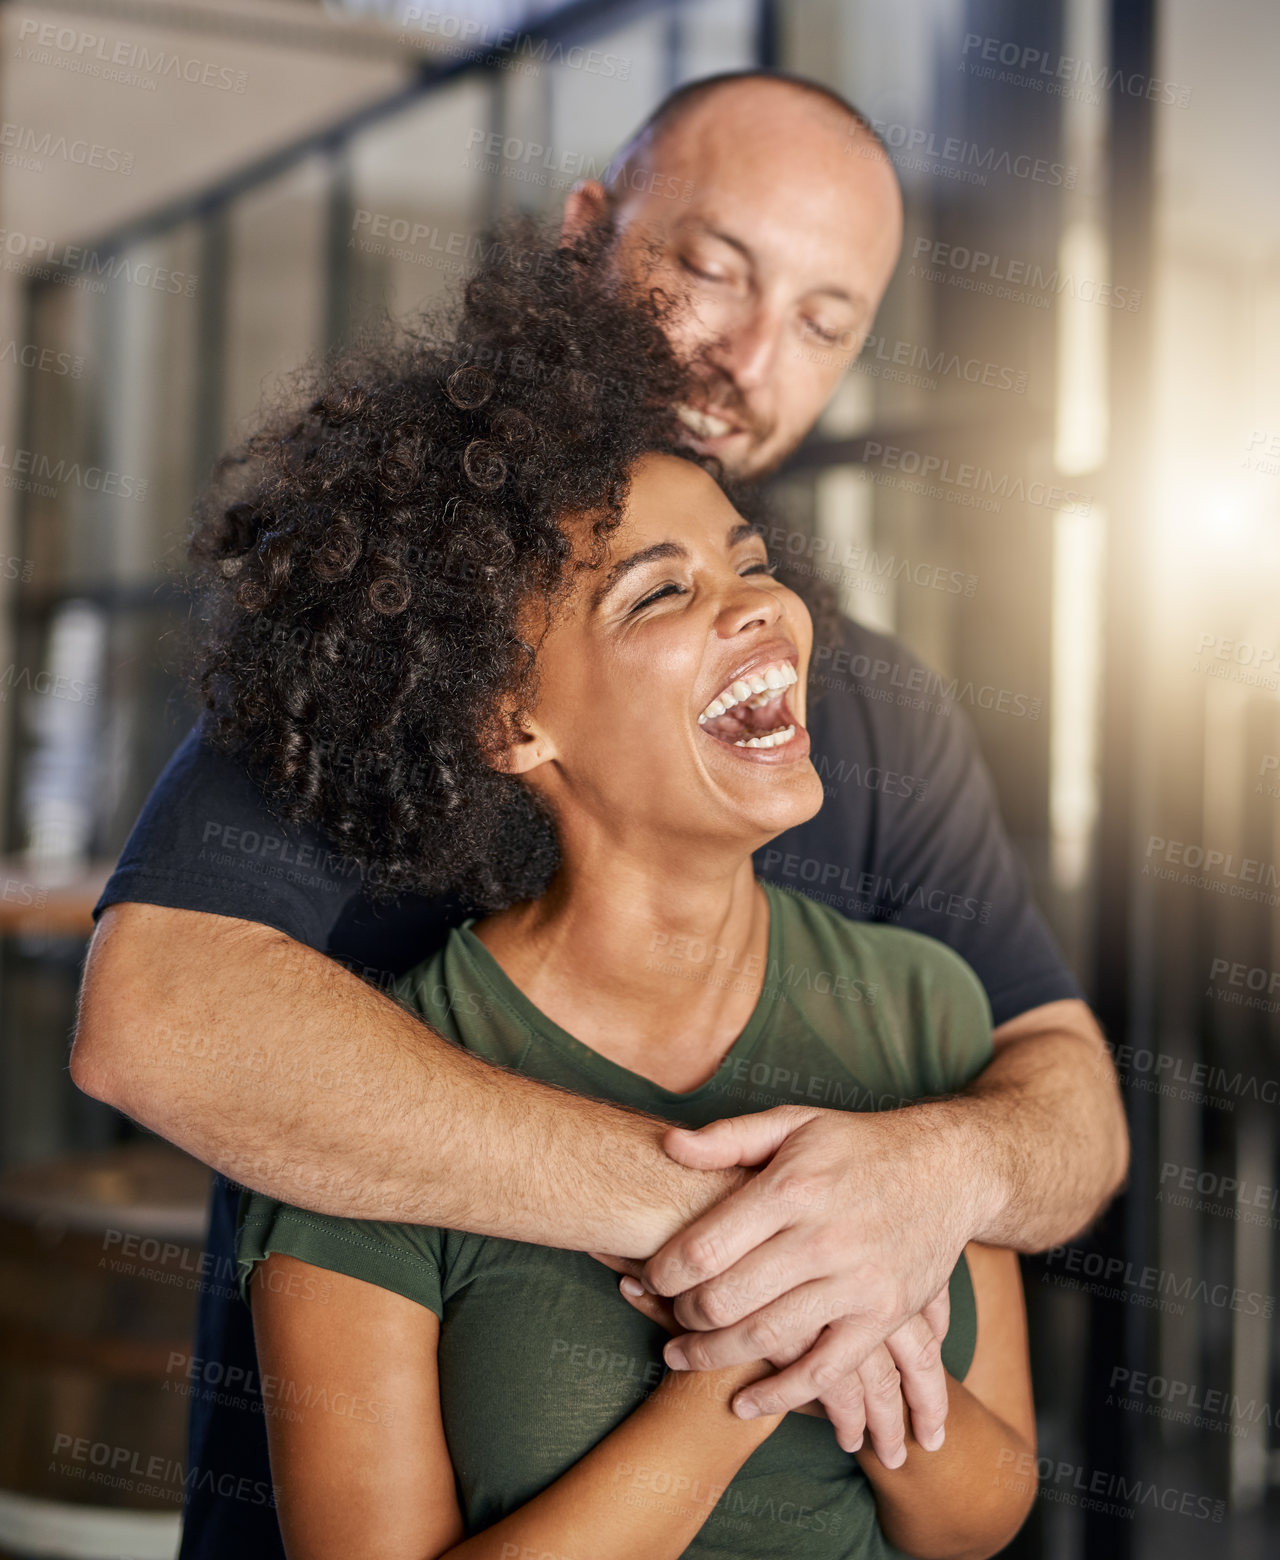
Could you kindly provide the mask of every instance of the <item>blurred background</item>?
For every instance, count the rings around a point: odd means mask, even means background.
[[[192,720],[171,647],[187,606],[175,577],[192,495],[278,376],[387,310],[403,314],[453,284],[487,223],[514,210],[552,213],[676,84],[716,71],[763,63],[811,75],[859,104],[890,146],[906,193],[904,255],[869,342],[816,432],[775,482],[793,548],[828,569],[852,615],[896,633],[960,687],[1039,898],[1108,1031],[1124,1080],[1135,1146],[1130,1190],[1089,1239],[1025,1266],[1034,1342],[1043,1492],[1011,1554],[1050,1557],[1218,1555],[1243,1560],[1280,1553],[1280,1389],[1275,1312],[1280,1054],[1280,145],[1280,11],[1260,0],[914,0],[595,0],[567,6],[496,0],[85,0],[0,5],[0,1453],[0,1555],[171,1555],[183,1475],[185,1407],[165,1363],[190,1343],[204,1203],[201,1178],[69,1082],[66,1052],[91,906],[151,784]]]

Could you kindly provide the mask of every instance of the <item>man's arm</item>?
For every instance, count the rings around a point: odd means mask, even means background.
[[[1047,1004],[1007,1021],[993,1032],[995,1055],[991,1063],[957,1099],[958,1121],[976,1160],[972,1194],[985,1215],[968,1239],[1030,1253],[1070,1240],[1097,1218],[1125,1181],[1129,1160],[1128,1132],[1118,1081],[1103,1035],[1085,1002],[1068,1000]]]
[[[645,1280],[661,1294],[678,1295],[677,1316],[691,1331],[667,1346],[668,1363],[706,1370],[775,1354],[800,1331],[815,1345],[795,1365],[741,1393],[734,1407],[772,1414],[819,1397],[844,1433],[856,1408],[856,1364],[942,1290],[963,1246],[970,1240],[1031,1251],[1071,1238],[1093,1219],[1122,1182],[1127,1166],[1127,1135],[1115,1072],[1100,1032],[1084,1003],[1063,1000],[1026,1013],[995,1031],[996,1057],[968,1088],[953,1097],[888,1112],[855,1114],[791,1106],[667,1134],[667,1151],[689,1166],[764,1165],[757,1177],[674,1238],[644,1267]]]
[[[78,1088],[116,1107],[229,1177],[283,1201],[346,1217],[430,1224],[566,1248],[602,1247],[642,1258],[743,1180],[740,1170],[709,1172],[676,1164],[660,1147],[667,1124],[634,1111],[579,1097],[490,1064],[454,1045],[329,958],[264,925],[213,914],[120,902],[104,911],[88,954],[70,1069]]]
[[[669,1124],[635,1111],[587,1099],[494,1066],[449,1042],[329,958],[262,924],[211,914],[121,901],[105,909],[88,955],[71,1066],[73,1081],[230,1177],[277,1199],[336,1216],[434,1225],[571,1249],[604,1250],[641,1260],[750,1178],[741,1169],[684,1167],[662,1150]],[[935,1347],[904,1368],[903,1388],[929,1445],[945,1417],[945,1383]],[[889,1458],[902,1433],[900,1413],[895,1429],[873,1419],[869,1431]],[[903,1335],[928,1334],[928,1326],[914,1319]],[[802,1322],[781,1342],[780,1353],[804,1331]],[[824,1238],[818,1261],[830,1260]]]

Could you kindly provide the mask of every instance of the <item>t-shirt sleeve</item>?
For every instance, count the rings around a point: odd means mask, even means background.
[[[270,926],[322,952],[330,947],[337,924],[362,892],[361,868],[315,830],[282,823],[273,815],[261,790],[241,763],[210,745],[198,725],[189,733],[154,785],[95,908],[95,917],[111,904],[132,901],[234,917]]]
[[[892,698],[861,697],[858,710],[837,717],[852,730],[858,727],[871,752],[859,756],[879,768],[880,787],[873,792],[875,819],[866,881],[875,916],[934,937],[956,949],[974,969],[988,994],[995,1026],[1045,1003],[1084,996],[1033,899],[1026,869],[1003,826],[993,785],[970,723],[946,683],[890,637],[856,631],[871,644],[870,668],[887,667],[870,692],[892,694]],[[840,689],[828,695],[834,702],[854,700],[855,691]]]
[[[965,1088],[988,1066],[994,1056],[992,1013],[986,991],[974,971],[958,953],[935,940],[908,933],[898,940],[906,944],[911,978],[903,983],[909,1008],[909,1033],[924,1038],[929,1075],[924,1084],[930,1094],[953,1093]]]
[[[286,1254],[328,1273],[336,1273],[378,1285],[425,1307],[443,1318],[442,1231],[433,1228],[337,1218],[304,1210],[251,1191],[242,1193],[236,1243],[237,1273],[241,1296],[248,1303],[248,1283],[256,1264],[272,1253]],[[323,1281],[315,1281],[310,1291],[302,1287],[303,1298],[325,1299]]]

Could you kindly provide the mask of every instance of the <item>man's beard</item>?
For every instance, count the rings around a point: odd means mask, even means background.
[[[606,267],[619,284],[653,300],[659,308],[663,328],[689,376],[688,404],[695,409],[745,431],[749,439],[747,461],[773,437],[777,423],[762,419],[716,357],[728,346],[727,338],[714,338],[684,352],[670,328],[689,307],[688,300],[650,281],[666,258],[658,240],[641,246],[642,258],[638,264],[633,254],[624,260],[621,248],[622,237],[611,209],[589,232],[572,245],[582,263]],[[778,451],[759,467],[745,462],[733,473],[755,481],[773,473],[795,446]]]

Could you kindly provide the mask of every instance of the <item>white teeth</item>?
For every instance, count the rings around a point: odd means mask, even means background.
[[[751,708],[759,708],[779,691],[798,683],[798,673],[788,661],[774,664],[737,679],[711,702],[698,718],[699,725],[724,713],[746,700]]]
[[[675,407],[676,414],[682,423],[697,435],[706,438],[720,437],[732,431],[732,425],[720,418],[685,403],[678,403]]]
[[[795,725],[789,725],[761,736],[738,740],[732,745],[752,748],[769,748],[782,745],[791,740],[795,733]]]

